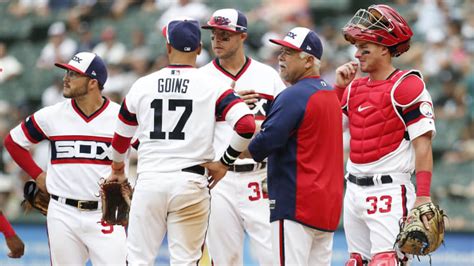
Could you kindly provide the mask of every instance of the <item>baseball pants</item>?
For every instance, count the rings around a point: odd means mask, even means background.
[[[272,243],[273,255],[275,259],[275,265],[288,266],[292,265],[296,266],[315,265],[321,266],[330,265],[331,261],[334,232],[326,232],[317,230],[306,226],[294,221],[284,219],[286,220],[278,220],[271,223],[272,231]]]
[[[206,231],[208,226],[208,222],[210,203],[209,189],[207,187],[207,180],[203,175],[181,172],[140,174],[137,180],[131,205],[127,244],[127,259],[128,265],[153,265],[159,249],[166,233],[168,233],[168,245],[170,256],[170,265],[196,265],[202,256],[202,249],[204,245]]]
[[[268,196],[262,192],[261,184],[266,175],[266,169],[242,173],[237,173],[229,171],[226,175],[211,191],[211,210],[207,240],[207,244],[212,261],[216,265],[243,265],[243,254],[245,231],[250,239],[251,248],[260,265],[273,265],[273,258],[271,248],[271,229],[269,219],[270,215],[269,210]]]
[[[344,201],[344,229],[349,253],[358,253],[362,255],[364,259],[369,259],[375,254],[393,250],[395,241],[399,231],[399,223],[403,216],[406,216],[410,209],[413,207],[416,196],[413,184],[408,182],[404,184],[383,184],[372,186],[360,186],[347,181],[347,186]]]
[[[75,207],[64,204],[52,199],[49,204],[47,218],[47,226],[52,265],[85,265],[89,257],[93,265],[126,265],[126,234],[123,226],[113,226],[100,223],[102,214],[100,209],[91,211],[87,210],[81,210]]]

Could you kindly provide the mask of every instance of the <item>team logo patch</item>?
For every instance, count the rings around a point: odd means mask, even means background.
[[[435,115],[434,114],[432,106],[427,102],[423,102],[423,104],[422,102],[419,108],[420,112],[420,113],[426,117],[431,118]]]
[[[214,17],[213,18],[213,24],[218,25],[229,25],[231,22],[232,21],[228,18],[220,16],[216,16]]]
[[[293,39],[295,39],[297,35],[297,34],[292,32],[288,32],[287,35],[289,37]]]
[[[82,60],[82,59],[76,56],[75,55],[72,59],[72,61],[74,61],[80,64]]]

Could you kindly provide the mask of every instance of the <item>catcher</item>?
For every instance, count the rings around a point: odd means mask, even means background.
[[[336,69],[336,83],[334,87],[339,94],[344,115],[344,124],[350,133],[350,153],[347,165],[347,183],[344,201],[344,229],[350,257],[346,264],[354,266],[371,265],[406,265],[412,257],[409,253],[426,253],[434,251],[442,240],[443,224],[437,215],[437,209],[432,205],[430,195],[433,164],[432,141],[436,134],[435,121],[432,100],[421,73],[417,70],[403,70],[394,66],[393,58],[400,56],[410,48],[410,40],[413,35],[409,25],[399,13],[388,5],[373,5],[365,9],[360,9],[342,29],[345,39],[355,46],[355,61],[347,62]],[[408,217],[395,246],[400,229],[399,221]],[[420,229],[414,230],[414,220],[419,220]],[[412,174],[416,175],[416,189],[412,181]],[[365,73],[364,77],[356,77],[359,71]],[[427,232],[426,236],[422,234],[421,230]]]

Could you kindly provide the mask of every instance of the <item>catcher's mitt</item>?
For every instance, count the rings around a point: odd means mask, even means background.
[[[128,224],[128,215],[129,213],[132,194],[132,189],[128,181],[121,183],[113,181],[111,182],[105,182],[101,184],[101,194],[100,192],[102,203],[102,220],[111,225],[117,225],[117,224],[125,226]]]
[[[443,210],[439,209],[437,206],[430,202],[419,206],[411,210],[405,221],[400,224],[400,232],[397,237],[396,244],[402,252],[415,255],[427,255],[433,252],[443,243],[445,228],[444,219],[446,216]],[[425,229],[421,216],[425,214],[428,216],[429,230]]]
[[[24,186],[24,199],[21,204],[25,212],[29,212],[32,208],[39,210],[43,215],[47,215],[48,207],[50,199],[50,194],[39,189],[35,181],[27,181]]]

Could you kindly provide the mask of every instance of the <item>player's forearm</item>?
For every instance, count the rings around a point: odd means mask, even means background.
[[[126,120],[122,114],[124,111],[122,110],[118,120],[114,135],[112,142],[112,160],[119,162],[124,161],[126,153],[130,146],[132,138],[136,132],[138,123],[134,122],[130,122],[130,120]],[[130,118],[129,114],[127,117]]]
[[[412,141],[415,153],[415,164],[417,187],[417,196],[430,196],[430,191],[432,174],[433,162],[432,152],[431,137],[431,131],[418,137]]]
[[[9,222],[3,214],[4,213],[0,213],[0,232],[2,232],[4,234],[5,238],[9,238],[15,235],[16,234],[14,230]]]
[[[334,87],[333,85],[335,91],[337,95],[339,100],[341,101],[343,97],[344,92],[346,88],[347,87],[342,87],[335,84],[334,83]]]
[[[237,122],[234,128],[234,133],[231,139],[231,141],[229,146],[221,158],[221,162],[226,165],[232,165],[239,156],[242,151],[246,150],[255,131],[255,121],[252,115],[245,115]]]
[[[117,133],[115,133],[112,142],[111,147],[112,145],[112,161],[115,163],[119,163],[124,161],[125,159],[126,153],[130,145],[132,137],[125,137]]]
[[[29,151],[17,144],[12,138],[10,134],[4,139],[4,145],[7,150],[15,162],[30,176],[35,180],[43,171],[35,162],[32,157]]]

